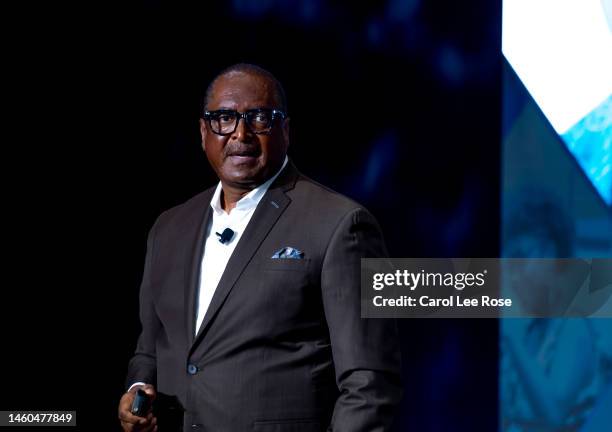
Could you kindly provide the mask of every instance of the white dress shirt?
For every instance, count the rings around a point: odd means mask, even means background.
[[[229,214],[221,207],[221,198],[222,186],[220,181],[210,202],[212,209],[212,222],[208,228],[204,252],[201,265],[199,284],[197,315],[195,334],[197,334],[222,275],[233,252],[249,222],[259,202],[272,183],[277,177],[288,162],[287,156],[282,166],[274,176],[258,187],[254,189],[239,200]],[[221,243],[216,233],[222,233],[226,228],[230,228],[235,233],[229,243]]]
[[[234,250],[249,222],[258,204],[267,190],[289,161],[286,156],[282,166],[274,176],[239,200],[229,214],[221,207],[221,198],[222,186],[220,181],[210,202],[212,209],[212,222],[208,226],[204,252],[202,260],[199,282],[197,316],[195,334],[197,334],[221,277]],[[222,244],[219,240],[219,236],[214,233],[221,233],[227,228],[233,229],[234,234],[229,243]],[[144,385],[144,382],[136,382],[129,387],[128,391],[137,385]]]

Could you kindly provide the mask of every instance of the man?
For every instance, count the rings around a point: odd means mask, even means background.
[[[120,400],[119,415],[124,431],[157,430],[157,416],[137,417],[128,413],[138,387],[152,396],[172,396],[178,401],[184,431],[388,431],[401,392],[398,342],[394,320],[360,319],[360,258],[385,256],[384,241],[375,219],[358,204],[302,176],[286,156],[289,143],[289,124],[283,87],[270,73],[254,65],[239,64],[224,70],[209,86],[200,127],[204,152],[221,183],[159,216],[150,233],[140,299],[142,332],[128,370],[127,391]]]

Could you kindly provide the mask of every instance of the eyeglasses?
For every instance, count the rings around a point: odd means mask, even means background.
[[[274,109],[251,109],[243,113],[233,110],[227,110],[205,111],[203,118],[207,121],[209,126],[214,133],[220,135],[229,135],[234,133],[241,118],[245,121],[251,131],[256,134],[262,134],[269,133],[273,125],[275,119],[286,119],[286,114],[282,111]]]

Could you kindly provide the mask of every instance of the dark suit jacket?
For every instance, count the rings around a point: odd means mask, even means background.
[[[378,223],[362,206],[303,176],[289,163],[260,201],[221,278],[198,334],[194,337],[199,272],[207,228],[211,217],[210,201],[215,188],[208,189],[185,203],[162,213],[150,231],[140,298],[142,332],[128,370],[127,385],[140,381],[154,384],[158,392],[175,397],[184,411],[184,430],[227,431],[387,431],[401,393],[399,374],[400,361],[395,321],[382,319],[361,319],[360,314],[360,258],[379,257],[387,254]],[[287,245],[304,252],[304,259],[270,259],[275,252]]]

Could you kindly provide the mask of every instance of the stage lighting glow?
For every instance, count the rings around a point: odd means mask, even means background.
[[[504,55],[555,130],[561,137],[599,193],[608,204],[612,203],[612,0],[503,0],[503,13],[502,48]]]

